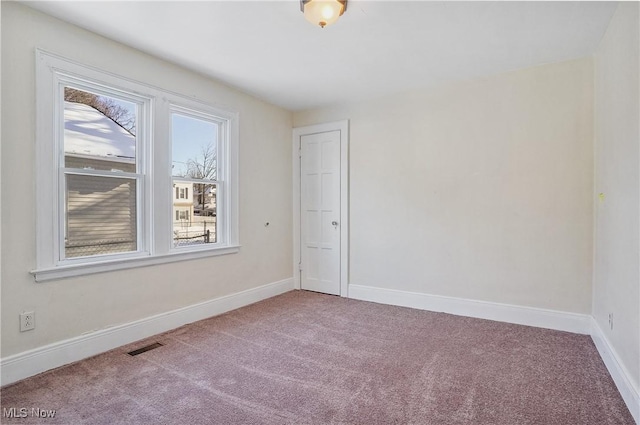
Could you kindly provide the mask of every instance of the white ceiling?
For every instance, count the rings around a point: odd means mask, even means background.
[[[347,11],[337,23],[324,29],[312,25],[305,20],[296,1],[244,1],[174,2],[124,1],[89,2],[65,1],[27,2],[30,6],[115,40],[198,71],[272,103],[293,110],[377,97],[454,80],[474,78],[526,67],[587,56],[594,52],[617,5],[613,2],[439,2],[363,1],[349,0]]]

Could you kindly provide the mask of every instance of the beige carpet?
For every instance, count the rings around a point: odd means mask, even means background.
[[[205,320],[8,386],[1,391],[3,414],[27,412],[26,418],[3,418],[1,423],[14,424],[316,424],[333,423],[374,424],[563,424],[634,424],[590,338],[586,336],[357,301],[301,291],[295,291],[211,319]],[[163,346],[132,357],[127,352],[158,341]],[[32,408],[56,411],[54,418],[34,418]]]

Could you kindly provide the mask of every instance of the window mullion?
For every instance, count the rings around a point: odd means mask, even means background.
[[[170,136],[171,128],[169,119],[170,115],[169,102],[165,99],[155,99],[151,114],[153,126],[150,130],[153,137],[149,144],[149,160],[150,170],[149,175],[150,185],[150,238],[152,255],[164,255],[170,252],[172,241],[170,229],[172,228],[173,218],[172,200],[175,195],[171,177],[171,149]]]

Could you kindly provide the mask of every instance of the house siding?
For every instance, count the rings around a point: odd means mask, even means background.
[[[66,221],[65,258],[133,251],[137,249],[136,183],[135,179],[129,179],[76,175],[67,175]]]

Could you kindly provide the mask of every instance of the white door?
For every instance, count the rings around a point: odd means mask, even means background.
[[[300,136],[301,168],[301,192],[300,196],[301,204],[300,226],[301,246],[301,289],[340,295],[340,257],[340,189],[341,167],[340,130]]]

